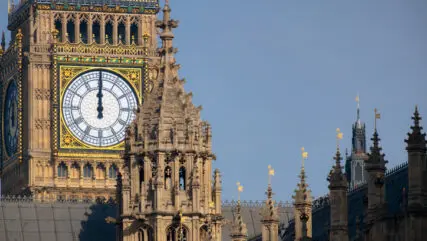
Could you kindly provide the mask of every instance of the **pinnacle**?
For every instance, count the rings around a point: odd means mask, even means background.
[[[422,133],[422,129],[423,129],[420,125],[420,120],[422,119],[419,114],[417,106],[416,105],[415,110],[412,119],[414,122],[413,126],[411,126],[412,133],[408,133],[408,139],[404,141],[408,144],[407,150],[427,151],[426,150],[426,142],[425,133]]]
[[[339,150],[338,148],[335,156],[333,159],[336,161],[335,169],[341,171],[341,165],[340,161],[342,160],[341,154]]]
[[[387,162],[384,158],[385,155],[380,153],[382,149],[379,144],[380,140],[377,130],[375,130],[372,138],[371,139],[373,142],[373,146],[370,148],[371,152],[372,153],[368,154],[369,157],[368,162],[371,164],[379,164],[381,168],[385,169],[385,165]]]

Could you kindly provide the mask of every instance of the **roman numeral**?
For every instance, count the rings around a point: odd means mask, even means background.
[[[129,112],[133,110],[130,108],[121,108],[120,111]]]
[[[88,126],[85,131],[84,130],[85,135],[89,135],[90,131],[91,131],[91,127]]]
[[[78,125],[82,122],[84,121],[83,117],[80,117],[75,120],[75,124]]]
[[[126,121],[123,120],[119,118],[118,121],[121,125],[125,126],[127,124]]]

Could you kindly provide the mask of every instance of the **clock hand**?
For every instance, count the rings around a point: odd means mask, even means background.
[[[97,98],[98,96],[98,105],[97,109],[98,113],[98,119],[102,119],[103,117],[103,109],[102,96],[103,98],[102,89],[102,73],[100,70],[99,74],[98,91]]]

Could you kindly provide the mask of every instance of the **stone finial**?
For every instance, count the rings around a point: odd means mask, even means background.
[[[422,132],[423,128],[420,125],[420,120],[422,119],[419,114],[417,106],[415,108],[414,116],[413,114],[412,121],[413,119],[415,125],[411,126],[412,133],[408,133],[408,137],[405,141],[407,144],[407,150],[410,151],[422,152],[426,152],[427,149],[426,144],[426,134]]]

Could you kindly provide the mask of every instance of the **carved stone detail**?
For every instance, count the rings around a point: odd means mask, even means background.
[[[34,90],[35,98],[38,100],[50,100],[51,94],[49,89],[43,89],[37,88]]]
[[[49,119],[36,119],[35,122],[35,128],[38,129],[50,129],[51,123]]]

